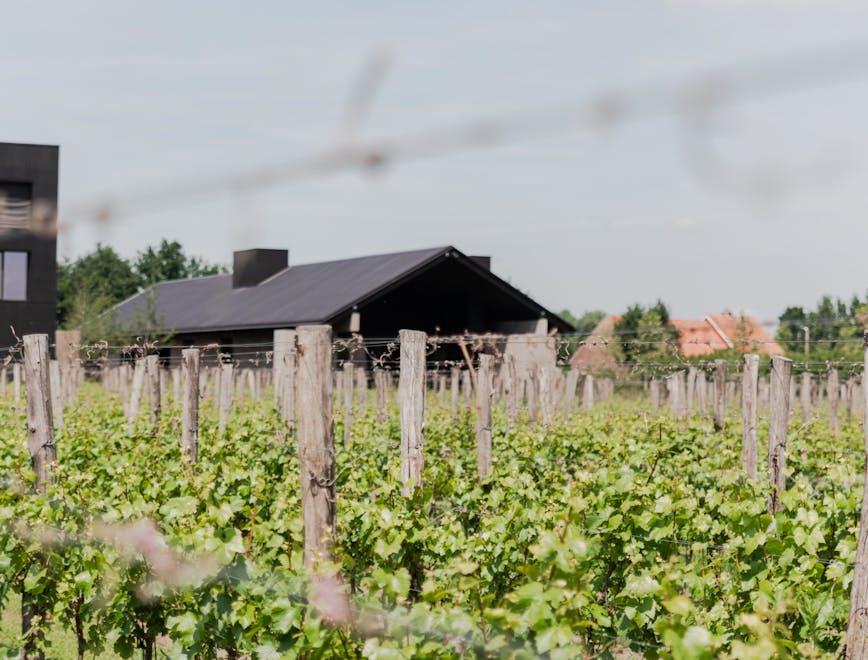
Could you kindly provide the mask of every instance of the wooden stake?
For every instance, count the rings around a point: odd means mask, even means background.
[[[810,420],[811,414],[811,401],[812,379],[811,374],[806,371],[801,374],[800,397],[800,401],[802,416],[802,420],[803,424],[807,424]]]
[[[348,359],[343,365],[343,440],[344,446],[348,446],[351,442],[352,412],[353,412],[354,366]]]
[[[715,431],[719,432],[723,430],[725,426],[726,402],[725,404],[726,390],[726,362],[722,359],[714,360],[715,368],[713,382],[713,422]]]
[[[742,407],[743,429],[742,464],[748,478],[755,479],[757,475],[757,405],[759,356],[755,354],[744,355],[744,365],[742,377]]]
[[[198,348],[182,349],[183,398],[182,403],[182,430],[181,445],[182,455],[189,461],[195,464],[198,460],[199,413],[199,375],[200,353]]]
[[[331,548],[335,533],[336,496],[334,454],[334,439],[332,431],[332,360],[331,327],[326,325],[299,326],[297,330],[297,433],[304,528],[304,564],[309,569],[316,569],[320,563],[332,559]]]
[[[506,368],[508,388],[506,406],[507,427],[509,431],[515,428],[517,422],[518,412],[518,395],[519,393],[515,360],[514,354],[506,354],[504,357],[504,363]]]
[[[381,423],[386,421],[388,417],[386,410],[387,404],[387,392],[386,373],[381,369],[374,369],[374,383],[376,391],[376,397],[377,419]]]
[[[575,368],[571,368],[567,373],[566,377],[563,404],[564,404],[563,409],[564,418],[567,419],[573,411],[575,404],[576,392],[579,376],[579,371]]]
[[[477,374],[476,405],[477,466],[480,479],[484,479],[489,475],[492,465],[492,436],[491,423],[492,381],[494,356],[486,354],[480,354]]]
[[[62,386],[60,372],[60,366],[58,360],[50,360],[49,372],[50,396],[53,422],[55,431],[62,428],[64,424],[64,412],[62,396]]]
[[[159,357],[156,355],[150,355],[145,358],[148,385],[148,389],[150,400],[150,417],[152,424],[156,424],[160,421],[161,413],[160,380],[161,375],[160,370]]]
[[[457,418],[458,414],[458,410],[460,382],[460,368],[453,366],[450,372],[450,406],[451,416],[453,420]]]
[[[863,449],[865,453],[863,461],[864,478],[856,555],[854,565],[854,572],[851,586],[848,624],[847,628],[845,657],[851,659],[868,657],[868,390],[866,378],[868,374],[868,330],[864,334],[864,365],[862,386],[863,404]]]
[[[142,358],[136,360],[134,367],[129,406],[128,407],[128,429],[132,433],[140,409],[145,380],[145,362]]]
[[[423,434],[425,393],[425,354],[426,336],[424,332],[411,330],[400,330],[400,364],[399,397],[401,428],[401,477],[404,495],[411,495],[415,487],[421,487],[423,479],[423,452],[424,438]]]
[[[220,386],[219,409],[218,433],[221,437],[225,432],[232,406],[234,379],[234,365],[231,363],[223,363],[221,366]]]
[[[48,342],[48,334],[33,334],[24,336],[24,363],[27,393],[27,443],[33,469],[36,473],[36,491],[43,492],[51,481],[53,465],[56,461],[56,451],[51,411]]]
[[[768,510],[773,515],[784,507],[780,499],[786,487],[786,453],[787,429],[789,418],[789,386],[792,364],[791,360],[778,356],[773,356],[771,365],[770,394],[769,442],[768,461],[769,478],[772,488],[772,492],[769,498]]]
[[[840,430],[840,425],[838,413],[839,391],[839,377],[837,369],[833,368],[829,370],[827,385],[827,392],[829,407],[829,418],[830,428],[833,434],[838,434]]]
[[[594,375],[588,374],[584,377],[582,401],[582,406],[585,411],[592,409],[595,403],[594,398]]]

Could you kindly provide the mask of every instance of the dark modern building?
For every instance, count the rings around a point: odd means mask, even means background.
[[[172,345],[235,345],[237,352],[271,343],[275,329],[315,323],[329,323],[338,337],[357,332],[366,338],[394,338],[402,328],[422,330],[430,334],[551,332],[573,330],[571,325],[492,272],[489,257],[468,256],[451,246],[300,265],[289,265],[288,250],[253,249],[234,253],[233,273],[160,283],[117,305],[116,320],[135,332],[154,322],[173,333]]]
[[[57,287],[56,238],[56,214],[58,190],[58,166],[59,148],[55,146],[5,143],[0,143],[0,349],[14,344],[13,330],[19,337],[31,333],[48,333],[52,338],[56,327]]]

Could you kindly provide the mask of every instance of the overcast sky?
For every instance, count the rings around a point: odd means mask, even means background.
[[[186,2],[9,2],[0,31],[1,139],[61,145],[61,211],[110,196],[122,207],[125,195],[179,181],[244,172],[265,165],[283,163],[336,144],[350,89],[372,52],[391,52],[393,64],[360,137],[375,138],[650,85],[793,53],[822,52],[868,39],[868,4],[829,1],[535,2]],[[682,115],[666,115],[587,133],[564,133],[501,147],[388,166],[375,174],[351,172],[124,215],[107,226],[86,225],[80,217],[60,238],[60,255],[75,257],[102,240],[128,256],[163,237],[180,240],[190,252],[227,264],[234,248],[287,247],[296,263],[447,244],[471,254],[491,254],[494,271],[553,309],[622,311],[629,303],[665,299],[675,316],[689,317],[730,308],[773,319],[789,304],[811,304],[823,293],[848,296],[868,290],[868,149],[868,57],[864,74],[841,83],[750,99],[717,111],[699,126]]]

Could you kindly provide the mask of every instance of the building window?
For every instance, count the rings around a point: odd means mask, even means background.
[[[22,183],[0,182],[0,227],[13,228],[23,228],[29,225],[32,203],[32,188],[30,183]]]
[[[21,251],[2,251],[0,255],[0,299],[8,301],[27,301],[28,262],[28,253]]]

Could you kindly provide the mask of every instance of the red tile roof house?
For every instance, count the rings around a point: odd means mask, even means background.
[[[754,317],[726,312],[720,314],[708,315],[700,320],[670,320],[670,324],[677,330],[679,350],[683,357],[699,357],[727,350],[736,350],[743,353],[755,353],[767,355],[784,355],[784,350],[764,329]],[[617,368],[618,363],[611,346],[619,316],[607,315],[600,322],[573,355],[570,365],[585,371],[610,370]]]

